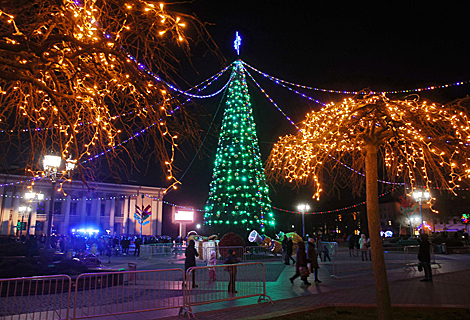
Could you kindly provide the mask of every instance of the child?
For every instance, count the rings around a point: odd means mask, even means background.
[[[211,254],[207,264],[207,266],[217,266],[216,253],[214,250]],[[216,273],[215,269],[217,268],[209,268],[209,276],[211,281],[216,281]]]
[[[324,259],[325,263],[327,258],[330,262],[331,260],[331,258],[329,256],[329,250],[327,246],[325,245],[323,249]]]

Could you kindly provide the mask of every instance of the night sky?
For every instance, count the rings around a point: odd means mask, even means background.
[[[450,5],[430,6],[430,2],[417,1],[400,4],[388,1],[385,5],[365,6],[359,2],[341,3],[312,1],[308,2],[253,1],[199,1],[183,5],[183,10],[197,15],[201,21],[212,23],[208,28],[228,64],[237,59],[233,46],[235,31],[239,32],[242,38],[240,58],[249,64],[273,76],[292,82],[314,87],[338,90],[358,91],[366,87],[376,91],[402,90],[441,85],[470,80],[470,70],[468,37],[469,25],[464,4],[458,6]],[[170,192],[164,199],[169,202],[203,209],[208,193],[217,143],[217,134],[213,129],[202,147],[203,152],[188,169],[196,150],[183,146],[184,155],[179,155],[175,161],[182,173],[187,171],[178,190]],[[257,89],[252,82],[248,82],[263,160],[267,158],[274,142],[282,135],[294,133],[294,128]],[[275,207],[292,210],[302,201],[307,202],[317,211],[335,209],[364,201],[364,198],[352,198],[345,189],[338,200],[338,193],[325,197],[319,202],[313,200],[307,186],[292,190],[293,186],[272,185],[271,198]],[[317,110],[320,106],[298,96],[251,71],[254,77],[281,108],[288,115],[297,123],[301,122],[308,111]],[[210,55],[202,56],[202,49],[195,48],[193,59],[195,69],[182,66],[182,77],[194,86],[216,73],[224,67],[216,57]],[[470,91],[470,84],[422,93],[423,98],[442,103],[466,96]],[[327,94],[314,91],[303,91],[307,94],[323,102],[339,101],[348,96],[336,94]],[[221,98],[220,94],[214,98],[197,101],[213,116]],[[137,178],[142,184],[157,185],[160,172],[151,171],[143,178]],[[223,78],[204,92],[211,93],[217,90],[227,78]],[[217,126],[221,124],[223,109],[214,120]],[[294,214],[281,214],[278,218],[291,220]],[[394,98],[402,98],[407,94],[396,94]],[[189,88],[185,83],[179,83],[182,89]],[[203,213],[198,214],[201,223]]]

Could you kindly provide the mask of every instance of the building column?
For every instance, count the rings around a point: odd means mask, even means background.
[[[64,215],[64,219],[63,223],[61,227],[61,231],[60,231],[62,235],[69,235],[70,231],[70,213],[71,201],[71,197],[69,196],[67,196],[65,201],[62,204],[61,211]]]
[[[17,195],[13,196],[13,203],[11,215],[11,220],[10,231],[9,235],[11,235],[16,236],[17,230],[18,217],[19,205],[20,199],[19,194],[15,194]]]
[[[138,234],[140,231],[139,229],[139,232],[136,232],[136,223],[134,215],[136,202],[136,198],[135,197],[131,198],[130,197],[129,212],[129,233],[132,235]]]
[[[82,229],[85,225],[86,217],[86,197],[81,197],[83,198],[78,201],[80,201],[78,207],[79,205],[80,222],[80,226]]]
[[[11,192],[6,192],[6,194],[4,194],[3,206],[2,219],[1,224],[2,222],[1,230],[1,234],[4,235],[8,235],[9,233],[11,212],[12,200],[13,193]]]
[[[114,231],[115,213],[115,198],[113,197],[110,201],[109,214],[110,234],[114,234],[116,231],[115,229]]]
[[[130,214],[129,209],[129,198],[130,197],[126,196],[123,206],[123,222],[124,234],[129,235],[131,230],[129,225],[130,221],[129,218]]]
[[[97,227],[101,232],[100,218],[101,200],[98,198],[92,200],[92,206],[91,204],[92,209],[92,213],[93,211],[95,215],[95,223]]]
[[[29,231],[28,235],[35,235],[36,229],[37,211],[38,202],[32,202],[32,205],[30,213],[29,226],[28,224]]]
[[[152,231],[154,235],[162,235],[162,223],[161,219],[162,215],[161,201],[156,200],[152,200],[152,213],[151,217]]]
[[[120,198],[119,202],[120,204],[120,212],[123,219],[122,220],[121,231],[121,235],[126,235],[126,231],[125,227],[126,223],[127,211],[125,210],[127,206],[127,198],[123,197],[125,198]]]

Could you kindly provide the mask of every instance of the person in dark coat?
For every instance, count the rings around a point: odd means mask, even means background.
[[[421,234],[420,239],[418,239],[418,240],[420,244],[419,246],[418,259],[424,270],[425,274],[425,278],[420,280],[421,281],[427,282],[432,281],[431,257],[430,254],[430,243],[427,234]]]
[[[289,261],[287,254],[287,238],[285,235],[281,243],[282,248],[283,260],[286,265],[288,265],[290,264]]]
[[[228,292],[231,293],[237,293],[235,283],[236,285],[236,281],[237,267],[235,266],[227,266],[226,269],[229,273],[229,277]],[[228,264],[232,265],[238,263],[239,261],[235,256],[235,250],[231,249],[228,250],[228,255],[224,262],[224,264]]]
[[[314,272],[315,280],[316,283],[321,283],[321,282],[318,278],[318,272],[319,266],[317,258],[317,254],[315,240],[314,238],[309,238],[307,249],[307,257],[308,261],[310,264],[310,273]]]
[[[303,281],[305,285],[311,285],[311,283],[309,283],[307,279],[308,277],[307,256],[306,252],[305,243],[302,241],[298,243],[297,257],[296,266],[296,272],[294,276],[290,278],[291,283],[293,284],[293,282],[296,278],[300,276]],[[301,276],[301,267],[303,270],[307,270],[307,274],[302,274]]]
[[[139,258],[140,256],[140,248],[142,244],[142,240],[141,238],[137,238],[134,242],[135,245],[134,256],[136,256],[136,253]]]
[[[356,235],[353,234],[349,235],[349,236],[347,240],[348,241],[349,253],[350,258],[351,256],[355,257],[356,256],[355,253],[354,248],[355,250],[355,236]]]
[[[287,241],[287,256],[286,260],[287,264],[290,264],[290,258],[293,262],[294,265],[297,262],[292,258],[293,250],[293,242],[291,237],[289,237]]]
[[[199,255],[195,247],[195,242],[194,240],[190,240],[187,247],[185,251],[185,271],[186,273],[188,269],[192,267],[196,267],[196,259]],[[192,275],[192,287],[194,288],[198,287],[195,283],[195,273],[193,270]]]

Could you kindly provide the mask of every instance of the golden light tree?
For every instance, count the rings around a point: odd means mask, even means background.
[[[122,152],[134,159],[139,157],[132,138],[138,130],[146,129],[145,137],[139,137],[139,144],[154,161],[163,165],[170,185],[177,183],[173,173],[173,156],[179,142],[186,138],[194,142],[198,140],[196,118],[172,94],[167,85],[178,73],[182,59],[190,61],[190,46],[200,41],[218,57],[218,50],[203,24],[192,16],[169,11],[160,2],[136,0],[20,0],[16,1],[0,1],[0,123],[4,155],[16,145],[29,171],[40,173],[38,157],[53,150],[64,159],[71,159],[77,164],[81,180],[86,181],[94,177],[93,156],[102,154],[112,172],[116,173],[123,168]],[[191,37],[184,35],[185,24],[190,24]]]
[[[411,190],[417,186],[424,186],[428,189],[432,186],[452,190],[458,187],[463,179],[468,179],[470,174],[470,126],[469,115],[470,99],[463,99],[447,105],[438,105],[419,100],[419,96],[411,96],[403,100],[391,100],[384,95],[365,93],[339,103],[331,103],[317,112],[312,112],[307,115],[302,127],[296,135],[284,136],[275,144],[268,160],[268,175],[271,179],[301,183],[312,183],[314,198],[318,199],[322,191],[322,183],[325,179],[334,180],[344,178],[353,185],[353,192],[359,194],[365,189],[366,193],[368,222],[379,317],[381,319],[391,319],[391,305],[380,228],[378,193],[378,171],[382,172],[387,181],[400,181],[411,185]],[[365,173],[366,178],[351,171],[344,175],[335,172],[345,172],[337,167],[340,161],[350,164],[356,169]]]

